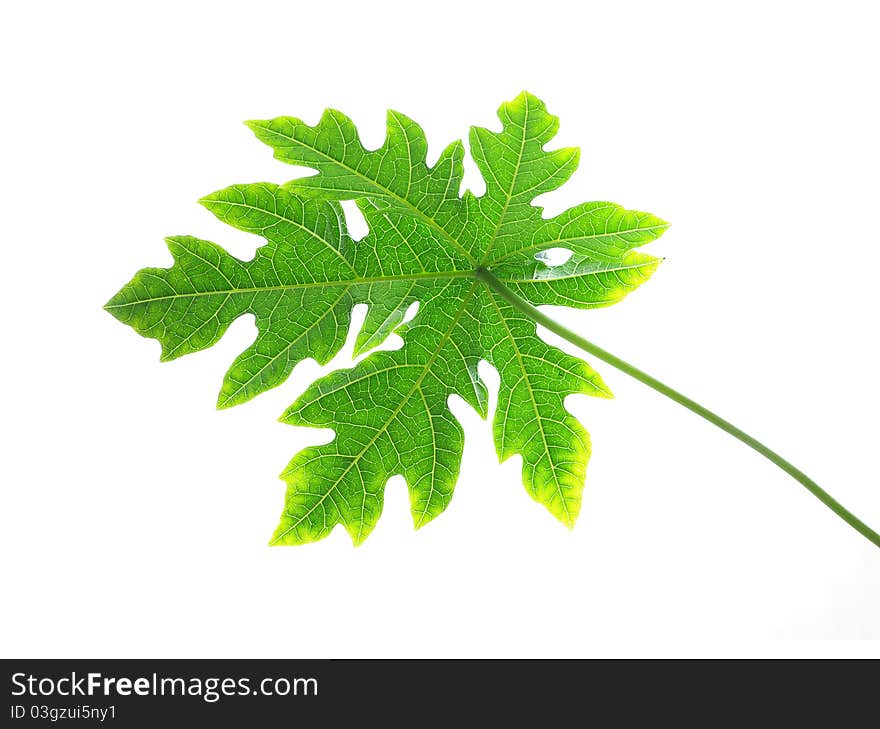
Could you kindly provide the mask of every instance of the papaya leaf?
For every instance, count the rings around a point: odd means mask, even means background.
[[[456,393],[486,418],[489,396],[476,368],[482,359],[495,366],[501,378],[492,432],[500,460],[521,455],[523,482],[529,494],[569,528],[578,516],[590,447],[587,431],[565,408],[564,399],[571,394],[611,395],[598,373],[582,360],[545,343],[536,333],[536,320],[488,281],[495,281],[526,302],[591,309],[616,303],[650,277],[660,261],[636,249],[658,238],[668,225],[657,217],[603,202],[584,203],[546,220],[533,199],[562,185],[578,167],[578,149],[544,149],[557,133],[558,121],[537,98],[525,92],[499,108],[500,132],[474,127],[469,135],[470,150],[487,186],[484,195],[462,194],[464,145],[452,142],[431,167],[426,163],[427,143],[422,128],[401,113],[388,112],[386,142],[377,150],[364,149],[352,120],[329,109],[314,127],[290,116],[247,123],[280,160],[317,171],[279,186],[265,183],[237,185],[204,197],[201,203],[223,222],[266,239],[251,262],[240,261],[216,244],[191,237],[168,238],[175,265],[168,269],[144,268],[106,304],[109,312],[142,335],[160,340],[165,360],[212,346],[236,318],[248,312],[256,318],[257,338],[233,363],[222,382],[218,407],[237,405],[283,382],[297,363],[308,357],[325,364],[344,345],[354,304],[365,303],[369,311],[356,339],[356,354],[370,351],[394,331],[403,337],[402,349],[369,353],[350,369],[336,371],[313,382],[281,418],[287,424],[334,429],[333,441],[299,451],[282,475],[288,486],[285,504],[272,544],[297,544],[319,540],[341,523],[358,544],[373,530],[382,510],[384,485],[392,475],[402,474],[408,486],[415,527],[424,525],[448,507],[459,472],[464,436],[446,401]],[[340,200],[355,200],[368,223],[369,235],[355,243],[346,230]],[[404,324],[406,310],[418,301],[417,316]],[[562,249],[569,258],[554,266],[553,252]]]

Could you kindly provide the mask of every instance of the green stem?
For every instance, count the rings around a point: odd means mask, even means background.
[[[848,510],[799,469],[775,452],[731,423],[689,398],[625,361],[576,334],[541,312],[508,288],[486,268],[479,268],[476,275],[509,303],[527,316],[572,344],[613,366],[678,403],[739,440],[765,457],[800,483],[830,509],[848,524],[880,548],[880,535]]]

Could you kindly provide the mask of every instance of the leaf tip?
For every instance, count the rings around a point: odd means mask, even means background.
[[[415,508],[415,504],[411,504],[411,515],[412,517],[414,530],[418,531],[435,519],[438,513],[430,513],[426,508],[420,511]]]
[[[539,108],[544,106],[543,102],[533,94],[523,88],[511,101],[506,103],[512,106],[521,107],[537,107]]]
[[[301,543],[285,524],[285,519],[283,516],[267,544],[270,548],[294,545]]]
[[[361,340],[360,335],[356,341],[353,348],[352,355],[352,359],[355,359],[360,356],[366,352],[371,348],[369,340]]]
[[[228,409],[238,403],[235,400],[226,394],[222,390],[218,395],[216,403],[216,409],[219,411]]]
[[[345,524],[346,531],[349,533],[352,543],[355,548],[361,547],[372,531],[373,527],[372,525],[365,525],[362,521],[356,525],[354,524]]]
[[[548,508],[553,516],[569,531],[574,531],[580,510],[580,499],[578,498],[571,506],[566,503],[561,509],[551,508],[548,504]]]
[[[655,240],[661,236],[671,227],[671,223],[655,215],[649,213],[646,221],[649,225],[649,229],[653,235],[653,240]]]
[[[284,424],[297,426],[308,425],[302,419],[298,417],[298,413],[296,409],[296,403],[287,408],[277,419],[276,421]]]

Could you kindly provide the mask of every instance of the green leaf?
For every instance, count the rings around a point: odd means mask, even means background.
[[[588,433],[564,406],[572,393],[611,397],[600,376],[585,362],[545,343],[536,333],[536,322],[510,304],[477,275],[485,269],[529,303],[591,308],[616,303],[650,277],[660,261],[634,249],[659,237],[668,225],[656,217],[607,203],[585,203],[547,220],[532,200],[564,183],[577,167],[578,149],[546,150],[559,125],[537,98],[525,93],[500,107],[501,132],[471,128],[470,149],[487,185],[485,195],[461,194],[464,148],[460,141],[449,144],[432,167],[426,164],[427,143],[421,127],[399,112],[388,112],[386,141],[378,150],[365,150],[349,117],[329,109],[313,127],[291,116],[247,123],[282,161],[317,171],[282,185],[236,185],[201,200],[221,221],[266,238],[251,262],[240,261],[215,244],[189,237],[168,239],[175,265],[168,269],[142,269],[106,306],[112,314],[138,331],[161,342],[163,360],[211,346],[238,315],[253,313],[259,332],[253,344],[236,359],[223,381],[218,406],[237,405],[284,381],[298,361],[310,357],[324,364],[344,345],[354,304],[368,304],[366,319],[356,337],[355,354],[369,352],[394,331],[404,338],[402,349],[369,353],[351,369],[336,371],[314,382],[281,417],[286,424],[333,429],[333,441],[298,452],[282,475],[288,486],[284,510],[272,544],[297,544],[322,538],[341,523],[359,544],[375,526],[381,512],[385,482],[398,473],[407,481],[416,528],[440,514],[450,502],[461,462],[464,433],[446,403],[456,393],[486,418],[489,394],[476,369],[482,359],[495,366],[501,378],[492,431],[500,460],[520,454],[526,491],[568,527],[577,519],[590,449]],[[356,243],[348,235],[338,200],[355,199],[367,222],[369,235]],[[552,265],[552,251],[562,248],[570,256],[562,265]],[[417,316],[405,324],[405,313],[417,301]]]

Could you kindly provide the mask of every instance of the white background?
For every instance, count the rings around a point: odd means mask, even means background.
[[[687,411],[608,367],[598,364],[617,400],[574,399],[569,406],[591,430],[594,446],[579,524],[569,533],[528,497],[520,482],[518,458],[497,466],[486,423],[453,402],[468,434],[461,477],[447,513],[413,533],[403,482],[391,481],[380,525],[358,550],[341,529],[311,547],[267,548],[282,505],[281,469],[298,449],[328,435],[278,424],[275,419],[320,369],[307,361],[285,385],[229,412],[213,410],[223,371],[255,335],[251,320],[239,320],[215,348],[160,366],[158,342],[142,339],[100,309],[138,267],[170,264],[163,236],[194,233],[247,258],[259,241],[222,225],[194,201],[234,182],[282,181],[296,175],[253,138],[241,121],[290,113],[314,122],[326,105],[353,116],[368,147],[380,145],[387,106],[421,121],[431,142],[429,160],[473,123],[497,127],[495,108],[525,87],[563,119],[557,145],[583,147],[581,168],[567,187],[542,199],[548,216],[582,200],[605,199],[657,213],[674,225],[651,250],[668,258],[652,281],[618,307],[590,312],[555,312],[566,324],[720,412],[790,458],[875,528],[880,527],[877,235],[880,157],[875,4],[869,3],[501,3],[214,3],[8,3],[0,20],[2,82],[2,308],[2,654],[11,657],[669,656],[880,655],[880,552],[771,464]],[[330,366],[350,362],[350,345]]]

